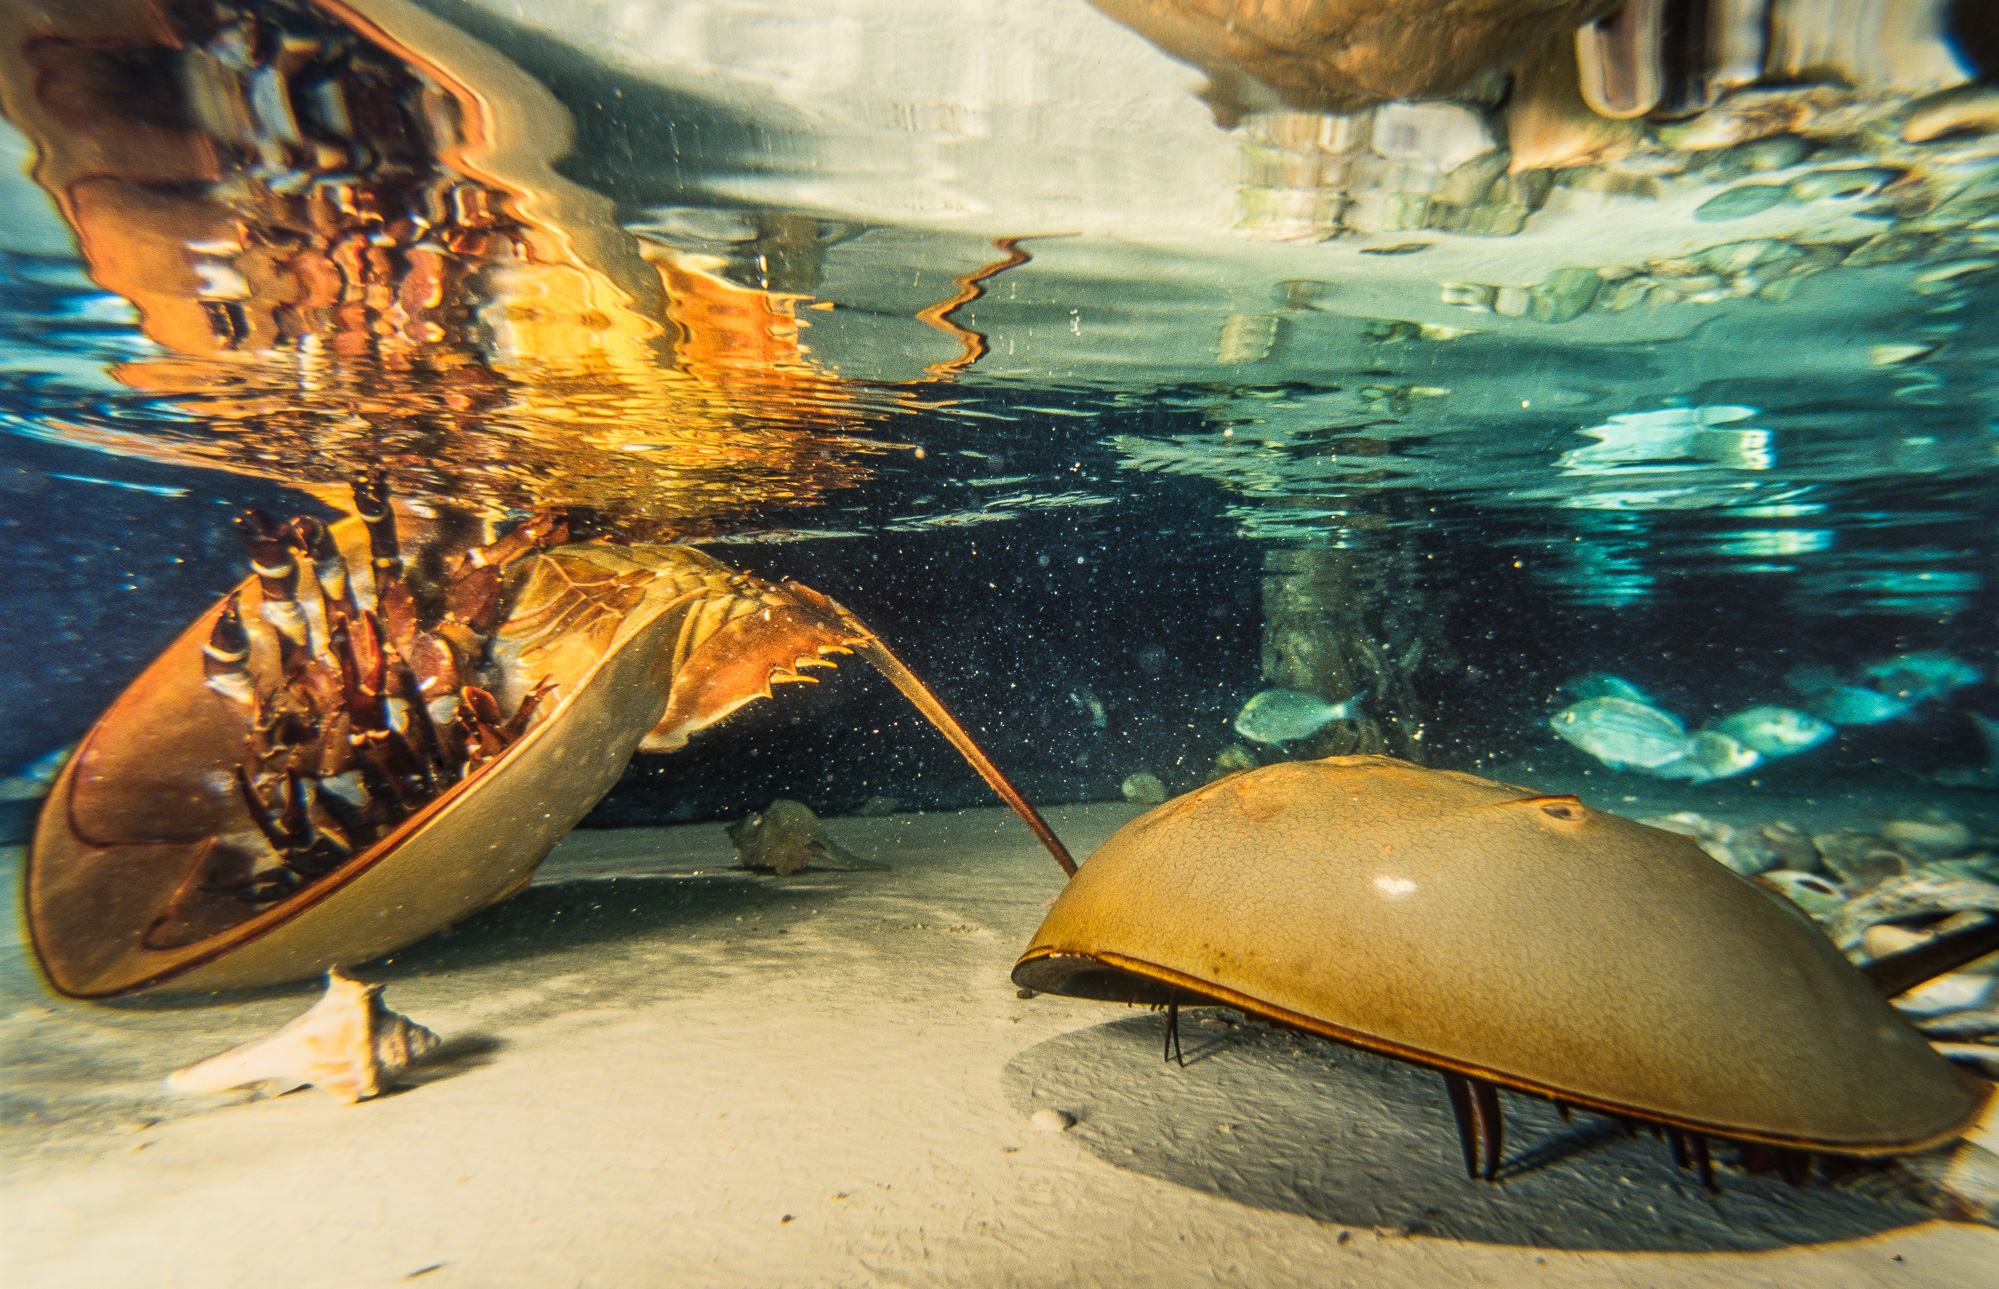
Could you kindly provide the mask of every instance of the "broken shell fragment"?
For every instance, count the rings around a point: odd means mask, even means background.
[[[1901,172],[1880,167],[1846,167],[1818,170],[1792,181],[1785,191],[1787,200],[1799,204],[1828,199],[1849,199],[1869,195],[1902,177]]]
[[[1984,133],[1999,129],[1999,88],[1981,84],[1961,87],[1930,96],[1913,104],[1901,131],[1902,139],[1912,143],[1924,143],[1960,133]]]
[[[1948,879],[1922,873],[1911,873],[1892,877],[1842,905],[1827,922],[1826,930],[1843,952],[1850,952],[1860,944],[1867,929],[1880,923],[1914,919],[1938,914],[1968,911],[1999,912],[1999,885],[1974,880]]]
[[[1789,822],[1780,820],[1765,824],[1759,829],[1761,842],[1779,857],[1780,867],[1799,872],[1822,871],[1822,860],[1810,836]]]
[[[823,823],[810,808],[796,801],[779,798],[762,812],[754,813],[726,828],[726,833],[735,849],[740,866],[748,870],[789,876],[806,869],[816,860],[828,867],[852,870],[885,871],[889,866],[865,860],[841,847],[827,835]]]
[[[327,972],[327,992],[311,1009],[274,1033],[173,1073],[164,1082],[168,1092],[196,1095],[221,1092],[253,1084],[263,1084],[276,1095],[305,1086],[317,1086],[347,1104],[379,1095],[401,1071],[435,1051],[440,1041],[435,1033],[388,1009],[381,1001],[382,984],[366,984],[345,975],[337,967]]]
[[[1756,875],[1755,882],[1787,899],[1814,918],[1830,915],[1841,907],[1844,898],[1838,887],[1826,878],[1817,874],[1779,869]]]

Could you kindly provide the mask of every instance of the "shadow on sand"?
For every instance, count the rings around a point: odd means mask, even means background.
[[[1798,1190],[1777,1179],[1724,1171],[1719,1195],[1710,1195],[1648,1134],[1632,1140],[1618,1123],[1583,1113],[1566,1123],[1548,1102],[1502,1092],[1507,1124],[1506,1162],[1499,1185],[1467,1179],[1442,1079],[1430,1071],[1308,1037],[1245,1024],[1219,1008],[1182,1012],[1186,1068],[1162,1062],[1163,1017],[1148,1013],[1065,1034],[1022,1052],[1006,1069],[1008,1098],[1022,1115],[1053,1106],[1077,1116],[1070,1138],[1108,1163],[1245,1204],[1352,1227],[1402,1226],[1417,1234],[1503,1245],[1606,1251],[1751,1251],[1864,1237],[1929,1219],[1922,1209],[1816,1183]]]

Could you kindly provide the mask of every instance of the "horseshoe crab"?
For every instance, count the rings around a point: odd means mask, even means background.
[[[1278,764],[1232,776],[1169,802],[1126,824],[1094,853],[1056,901],[1012,974],[1018,986],[1077,997],[1168,1005],[1168,1054],[1172,1054],[1179,1003],[1213,1003],[1443,1072],[1470,1174],[1494,1179],[1503,1147],[1499,1087],[1663,1129],[1683,1167],[1691,1158],[1710,1187],[1709,1138],[1730,1139],[1799,1177],[1813,1154],[1875,1156],[1916,1150],[1956,1137],[1977,1115],[1992,1089],[1941,1058],[1807,918],[1712,860],[1689,839],[1586,808],[1581,801],[1374,755]]]
[[[475,521],[393,505],[380,475],[354,484],[355,517],[327,527],[305,517],[284,525],[257,511],[239,519],[254,575],[194,623],[115,702],[84,738],[47,798],[26,864],[26,914],[32,945],[51,984],[69,997],[97,1000],[152,989],[203,991],[297,980],[398,949],[520,890],[549,850],[615,783],[635,749],[671,751],[742,706],[846,652],[868,659],[917,705],[1071,872],[1074,866],[1054,834],[922,683],[850,611],[805,586],[750,578],[689,547],[572,540],[561,516],[542,513],[495,540]]]

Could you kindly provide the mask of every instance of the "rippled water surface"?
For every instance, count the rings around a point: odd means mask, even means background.
[[[605,7],[279,3],[244,12],[188,8],[177,53],[134,29],[85,44],[31,40],[10,56],[26,87],[14,95],[0,315],[9,562],[0,761],[18,766],[64,743],[242,567],[227,521],[240,505],[331,515],[357,471],[385,467],[402,496],[505,520],[560,505],[635,540],[697,539],[728,560],[834,593],[895,641],[1042,795],[1101,798],[1141,770],[1189,787],[1238,739],[1228,719],[1260,687],[1374,689],[1370,726],[1315,747],[1430,753],[1460,765],[1543,756],[1572,770],[1593,764],[1546,736],[1560,681],[1591,670],[1625,675],[1691,727],[1747,705],[1804,701],[1785,674],[1940,649],[1984,674],[1816,751],[1810,769],[1975,770],[1986,753],[1967,711],[1992,712],[1999,451],[1993,420],[1992,151],[1975,132],[1910,143],[1903,122],[1951,78],[1935,60],[1859,88],[1792,88],[1797,124],[1715,147],[1683,120],[1574,163],[1535,168],[1511,108],[1490,97],[1335,113],[1266,107],[1223,126],[1191,92],[1199,79],[1124,29],[1044,2],[876,29],[854,10]],[[876,690],[852,680],[716,733],[680,767],[645,759],[605,809],[618,819],[707,815],[782,788],[843,809],[872,797],[971,801],[977,787]]]

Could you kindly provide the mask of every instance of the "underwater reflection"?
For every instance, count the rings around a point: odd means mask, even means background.
[[[619,229],[608,200],[563,178],[554,167],[575,135],[569,113],[545,88],[481,45],[419,12],[383,7],[399,24],[395,34],[342,3],[274,3],[249,11],[147,0],[98,0],[64,8],[55,30],[23,11],[0,27],[0,94],[40,155],[34,173],[73,230],[91,277],[132,303],[151,350],[111,366],[122,385],[161,398],[181,423],[135,430],[114,415],[43,420],[38,433],[100,450],[326,487],[385,466],[405,490],[489,510],[565,504],[622,517],[650,536],[696,532],[756,505],[808,501],[867,477],[864,460],[885,445],[853,434],[908,405],[822,372],[801,344],[800,293],[744,287],[717,275],[715,261]]]

